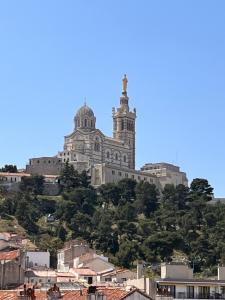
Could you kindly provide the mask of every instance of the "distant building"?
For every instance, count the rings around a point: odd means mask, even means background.
[[[74,263],[75,259],[84,254],[93,252],[93,251],[89,246],[87,242],[83,240],[72,240],[65,243],[63,249],[57,251],[57,270],[60,272],[69,272],[69,269],[74,267]]]
[[[3,251],[0,251],[0,289],[7,289],[18,286],[24,282],[25,268],[25,253],[19,249],[9,250],[5,248]]]
[[[187,173],[181,172],[179,167],[172,164],[166,163],[146,163],[141,169],[141,171],[151,174],[157,177],[160,182],[161,186],[164,188],[166,184],[172,184],[176,186],[180,184],[187,186],[188,186],[188,180],[186,174]]]
[[[62,285],[59,290],[62,291],[62,296],[60,292],[58,297],[53,291],[52,295],[48,292],[47,300],[54,300],[58,299],[69,300],[147,300],[152,299],[147,295],[143,292],[135,288],[131,288],[130,290],[126,290],[121,287],[98,287],[92,286],[88,288],[82,288],[80,287],[74,288],[71,284],[72,290],[65,290]],[[19,289],[12,291],[0,291],[0,299],[19,300],[17,299],[27,300],[28,298],[27,296],[23,296],[25,293],[24,289]],[[35,290],[35,289],[31,291],[33,291],[35,299],[39,300],[40,299],[46,299],[46,291],[40,290]],[[58,283],[56,287],[58,289]]]
[[[32,175],[28,173],[16,173],[0,172],[0,184],[7,184],[5,185],[12,183],[17,183],[21,182],[22,178],[25,177],[29,177]],[[59,176],[51,175],[43,175],[44,177],[45,182],[49,183],[53,183],[57,182],[57,177]]]
[[[96,187],[106,183],[117,182],[124,178],[134,179],[138,182],[143,180],[156,185],[159,190],[167,183],[172,183],[176,185],[181,183],[187,185],[187,179],[185,173],[180,172],[178,167],[167,164],[161,167],[161,175],[156,174],[143,166],[142,170],[135,170],[136,139],[135,135],[136,109],[130,110],[129,103],[129,98],[127,94],[127,79],[125,75],[122,81],[123,85],[122,94],[120,98],[120,104],[118,108],[112,110],[113,128],[113,137],[109,137],[96,127],[96,118],[92,109],[85,104],[78,110],[74,118],[74,129],[72,133],[65,136],[63,150],[58,152],[55,156],[49,157],[31,158],[26,168],[26,172],[31,174],[52,175],[58,175],[67,161],[74,166],[76,170],[81,171],[86,170],[91,177],[91,184]]]
[[[89,268],[87,267],[84,267],[80,268],[72,268],[70,269],[70,273],[74,274],[76,280],[78,281],[85,282],[89,284],[96,284],[97,280],[97,273]]]
[[[52,284],[57,282],[57,273],[53,270],[41,270],[29,269],[31,270],[27,270],[25,274],[25,283],[29,283],[40,286],[45,284],[48,283],[52,283]]]
[[[126,269],[115,269],[115,270],[101,274],[101,282],[106,282],[111,283],[109,282],[115,283],[119,283],[121,284],[130,280],[136,279],[136,273],[130,270]]]
[[[27,251],[26,253],[27,267],[31,268],[36,267],[42,267],[49,268],[50,266],[50,253],[47,251]]]
[[[184,264],[172,263],[163,263],[161,266],[161,277],[154,280],[144,277],[133,280],[127,280],[127,286],[134,286],[145,291],[149,294],[151,298],[158,300],[171,300],[175,299],[179,300],[184,299],[225,299],[225,267],[218,266],[218,273],[217,278],[203,279],[205,278],[193,278],[193,270],[188,266]]]

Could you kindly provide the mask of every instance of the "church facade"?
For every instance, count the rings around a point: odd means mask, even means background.
[[[91,176],[92,185],[97,186],[110,182],[116,182],[124,178],[131,178],[138,181],[143,180],[156,184],[160,189],[160,180],[156,175],[149,172],[135,170],[135,131],[136,109],[130,110],[129,105],[129,98],[127,94],[127,81],[126,74],[122,81],[123,88],[119,107],[112,110],[113,128],[113,137],[109,137],[103,134],[96,126],[96,118],[92,109],[85,104],[77,112],[74,118],[74,128],[73,132],[65,137],[63,151],[59,151],[57,155],[53,157],[31,158],[26,168],[27,173],[36,174],[48,175],[52,174],[57,175],[63,167],[66,161],[73,165],[78,171],[87,170]]]

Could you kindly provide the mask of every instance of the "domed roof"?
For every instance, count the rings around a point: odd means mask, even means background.
[[[76,117],[84,117],[82,116],[94,117],[94,114],[92,109],[85,104],[86,105],[82,106],[78,111],[77,110]]]

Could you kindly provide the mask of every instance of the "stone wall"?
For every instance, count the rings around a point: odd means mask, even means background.
[[[11,286],[17,286],[24,283],[24,270],[19,264],[17,261],[9,261],[2,264],[0,262],[0,282],[2,286],[1,289],[5,289]]]
[[[59,194],[60,190],[60,185],[57,183],[44,183],[44,187],[43,194],[46,195],[55,196]],[[8,191],[17,192],[19,191],[19,183],[1,183],[0,186],[1,188],[1,186]]]
[[[36,174],[41,175],[59,175],[61,170],[62,170],[63,165],[60,158],[54,157],[43,157],[39,158],[33,158],[29,160],[29,164],[27,165],[26,166],[26,173],[34,175]]]

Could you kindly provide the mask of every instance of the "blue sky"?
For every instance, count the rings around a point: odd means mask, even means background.
[[[215,196],[225,196],[225,159],[224,155],[225,143],[224,133],[225,123],[225,1],[189,0],[184,1],[116,0],[37,1],[11,0],[0,2],[0,147],[0,166],[10,162],[23,168],[30,157],[54,155],[63,148],[63,136],[73,131],[73,118],[76,111],[84,102],[85,98],[94,111],[97,119],[97,127],[110,136],[112,129],[111,108],[118,105],[121,92],[121,78],[125,72],[128,76],[128,92],[131,107],[136,107],[138,116],[136,129],[137,143],[137,168],[148,162],[168,162],[177,164],[187,173],[189,180],[198,177],[207,178],[215,190]]]

